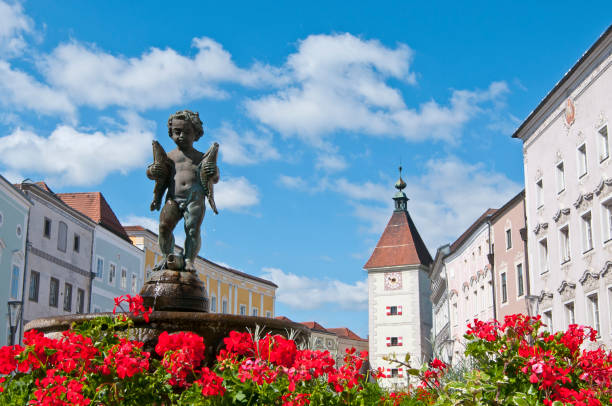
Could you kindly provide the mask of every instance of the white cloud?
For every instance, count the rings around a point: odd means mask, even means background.
[[[112,105],[125,106],[140,109],[167,107],[200,98],[227,98],[227,93],[218,86],[223,82],[238,83],[245,86],[258,86],[271,83],[276,83],[279,79],[275,69],[257,63],[249,69],[238,68],[231,59],[231,55],[221,45],[210,38],[203,37],[192,40],[197,52],[193,57],[184,56],[169,48],[164,49],[152,48],[138,57],[129,58],[110,54],[102,50],[76,42],[61,45],[40,61],[39,67],[49,83],[65,92],[77,103],[102,108]]]
[[[4,1],[0,0],[0,55],[12,56],[20,54],[27,45],[23,34],[28,34],[33,32],[33,23],[31,19],[23,13],[23,8],[20,2],[17,1],[10,4]]]
[[[240,136],[229,124],[224,124],[218,132],[219,136],[220,151],[223,162],[238,165],[245,165],[256,164],[264,161],[281,159],[278,151],[272,144],[272,135],[256,134],[252,131],[246,131]]]
[[[309,309],[322,308],[329,304],[335,305],[344,309],[349,309],[354,310],[367,308],[368,293],[367,280],[358,281],[352,284],[346,283],[338,280],[328,279],[318,279],[301,276],[291,273],[286,273],[282,270],[277,268],[264,267],[262,277],[276,283],[279,287],[276,293],[276,298],[279,302],[296,309]]]
[[[31,76],[21,71],[12,69],[8,63],[0,60],[0,104],[5,107],[17,110],[29,109],[47,115],[58,114],[66,116],[73,116],[75,113],[75,107],[65,94],[39,82]]]
[[[227,209],[228,210],[240,210],[259,204],[259,193],[256,187],[243,177],[223,179],[223,175],[220,181],[215,187],[215,201],[219,210]]]
[[[116,131],[88,133],[67,125],[60,125],[46,138],[33,132],[18,128],[11,134],[0,138],[0,162],[10,170],[26,173],[42,173],[51,185],[69,184],[79,186],[99,184],[109,173],[115,172],[126,173],[135,168],[142,168],[149,158],[153,135],[150,124],[135,115],[125,115],[126,124]]]
[[[401,43],[392,49],[374,40],[363,40],[349,34],[338,35],[311,35],[299,43],[297,52],[289,56],[283,71],[287,72],[288,84],[273,94],[246,101],[246,107],[251,116],[286,136],[297,136],[316,146],[325,146],[324,136],[337,131],[350,131],[382,136],[399,136],[414,140],[430,138],[448,138],[481,110],[481,104],[500,98],[508,89],[504,82],[495,82],[486,90],[453,90],[448,106],[443,106],[432,100],[421,105],[417,109],[407,107],[399,89],[387,83],[391,79],[411,84],[415,82],[415,76],[410,70],[413,53],[409,47]]]
[[[302,177],[285,175],[281,174],[278,179],[278,183],[282,186],[291,189],[303,189],[307,187],[307,183]]]
[[[319,153],[316,160],[315,167],[329,172],[334,172],[341,171],[347,168],[348,164],[347,164],[345,159],[340,155],[333,153]]]
[[[485,168],[483,164],[472,164],[464,162],[455,157],[448,157],[444,159],[432,159],[426,163],[424,173],[418,177],[409,177],[405,179],[408,185],[405,192],[410,199],[408,206],[411,216],[431,252],[444,243],[453,241],[488,208],[498,208],[520,191],[522,185],[509,179],[503,174]],[[344,193],[353,198],[354,215],[362,220],[370,233],[380,234],[388,221],[393,207],[392,197],[395,191],[390,184],[379,184],[368,182],[360,184],[341,179],[336,182],[339,193]]]

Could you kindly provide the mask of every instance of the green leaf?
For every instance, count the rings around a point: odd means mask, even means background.
[[[529,406],[529,403],[526,399],[526,394],[522,393],[517,393],[513,396],[512,401],[516,406]]]
[[[410,353],[407,353],[405,357],[405,362],[408,363],[409,363],[411,355],[410,357]]]
[[[410,376],[411,375],[417,376],[421,373],[420,372],[418,369],[412,368],[410,369],[408,369],[407,372]]]

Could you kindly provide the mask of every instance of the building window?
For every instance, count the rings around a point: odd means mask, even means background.
[[[599,134],[600,154],[600,163],[609,157],[609,147],[608,136],[607,125],[606,125],[599,130]]]
[[[212,296],[211,298],[210,307],[211,312],[216,312],[217,310],[217,300],[216,296]]]
[[[270,311],[266,311],[265,315],[266,315],[267,318],[271,318],[272,316]]]
[[[398,313],[398,311],[397,306],[388,306],[387,309],[387,315],[397,315]]]
[[[518,264],[516,267],[517,277],[517,287],[518,297],[522,297],[524,294],[524,284],[523,269],[522,264]]]
[[[506,303],[507,301],[507,283],[506,272],[502,272],[501,275],[501,289],[502,303]]]
[[[31,271],[30,277],[29,296],[29,300],[34,302],[38,302],[39,293],[40,277],[40,273],[36,271]]]
[[[19,279],[20,270],[18,266],[13,264],[12,268],[11,277],[11,287],[10,292],[11,298],[16,299],[18,298],[19,294]]]
[[[512,240],[511,229],[507,229],[506,232],[506,250],[508,250],[512,248]]]
[[[581,216],[582,223],[583,239],[583,252],[590,251],[593,247],[592,229],[591,216],[591,212],[589,211]]]
[[[137,278],[135,274],[132,274],[131,279],[131,291],[133,294],[137,293]]]
[[[587,174],[587,159],[586,144],[582,144],[578,149],[578,174],[579,178]]]
[[[227,314],[228,312],[228,303],[226,299],[223,299],[222,302],[222,312],[223,314]]]
[[[546,330],[550,332],[551,334],[553,331],[553,327],[552,310],[548,310],[543,312],[543,321],[546,327]]]
[[[564,191],[565,189],[565,183],[564,166],[564,162],[559,162],[556,167],[557,187],[557,192],[560,193]]]
[[[603,229],[604,227],[603,233],[605,237],[605,241],[612,240],[612,199],[610,199],[602,204],[603,212],[602,219],[603,217]]]
[[[55,278],[51,277],[50,279],[49,302],[49,306],[58,308],[59,286],[59,280]]]
[[[569,225],[567,224],[559,229],[560,247],[561,263],[569,262],[570,258],[570,244]]]
[[[71,311],[72,293],[72,285],[68,283],[65,283],[64,302],[63,308],[64,310],[69,312]]]
[[[241,315],[246,315],[247,311],[246,305],[240,305],[240,310],[239,308],[240,314]]]
[[[253,308],[252,311],[252,316],[258,316],[258,308]]]
[[[80,236],[76,234],[74,236],[73,246],[73,250],[76,252],[79,252],[80,248]]]
[[[572,324],[576,324],[575,323],[574,301],[570,302],[569,302],[564,305],[567,327]]]
[[[600,329],[599,314],[599,310],[598,297],[597,293],[587,296],[587,315],[590,326],[594,328],[599,333]]]
[[[21,238],[22,234],[22,229],[21,225],[17,225],[16,228],[16,236],[19,238]]]
[[[398,346],[398,337],[392,337],[391,336],[390,341],[391,346]]]
[[[391,378],[395,378],[399,377],[399,370],[396,368],[392,368],[391,371]]]
[[[538,208],[543,206],[543,180],[541,179],[536,182],[536,207]]]
[[[78,290],[77,288],[77,303],[76,305],[78,314],[83,314],[84,312],[85,295],[85,291],[84,290],[79,288]]]
[[[103,258],[99,257],[97,258],[96,269],[96,277],[101,279],[103,276],[103,272],[104,262]]]
[[[49,238],[50,238],[51,234],[51,221],[49,218],[45,217],[44,220],[44,224],[43,233],[44,237]]]
[[[539,252],[540,272],[543,273],[548,271],[549,270],[548,259],[548,254],[547,239],[543,239],[539,241]]]
[[[116,277],[116,267],[114,264],[110,264],[109,267],[109,284],[113,284]]]
[[[3,220],[4,218],[2,212],[0,212],[0,226],[4,225],[3,224]]]
[[[122,268],[121,271],[121,288],[123,289],[127,289],[127,270],[124,268]]]
[[[65,222],[60,221],[58,227],[58,241],[57,246],[58,250],[63,251],[61,252],[66,252],[67,242],[67,226]]]

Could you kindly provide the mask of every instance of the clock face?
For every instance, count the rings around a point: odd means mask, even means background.
[[[385,290],[394,290],[401,289],[402,285],[401,273],[399,272],[387,272],[389,273],[385,273],[384,280],[385,286]]]

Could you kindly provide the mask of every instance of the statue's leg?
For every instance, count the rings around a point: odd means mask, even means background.
[[[185,270],[190,271],[195,271],[194,261],[200,249],[201,243],[201,236],[200,232],[205,210],[204,199],[196,199],[188,203],[184,215],[184,222],[186,238],[185,243],[185,251],[184,255],[185,261]]]
[[[156,269],[164,268],[166,265],[167,256],[173,253],[175,244],[174,240],[173,231],[181,216],[181,212],[176,201],[169,199],[166,202],[160,213],[159,234],[158,239],[160,248],[164,257],[162,263],[157,265]]]

